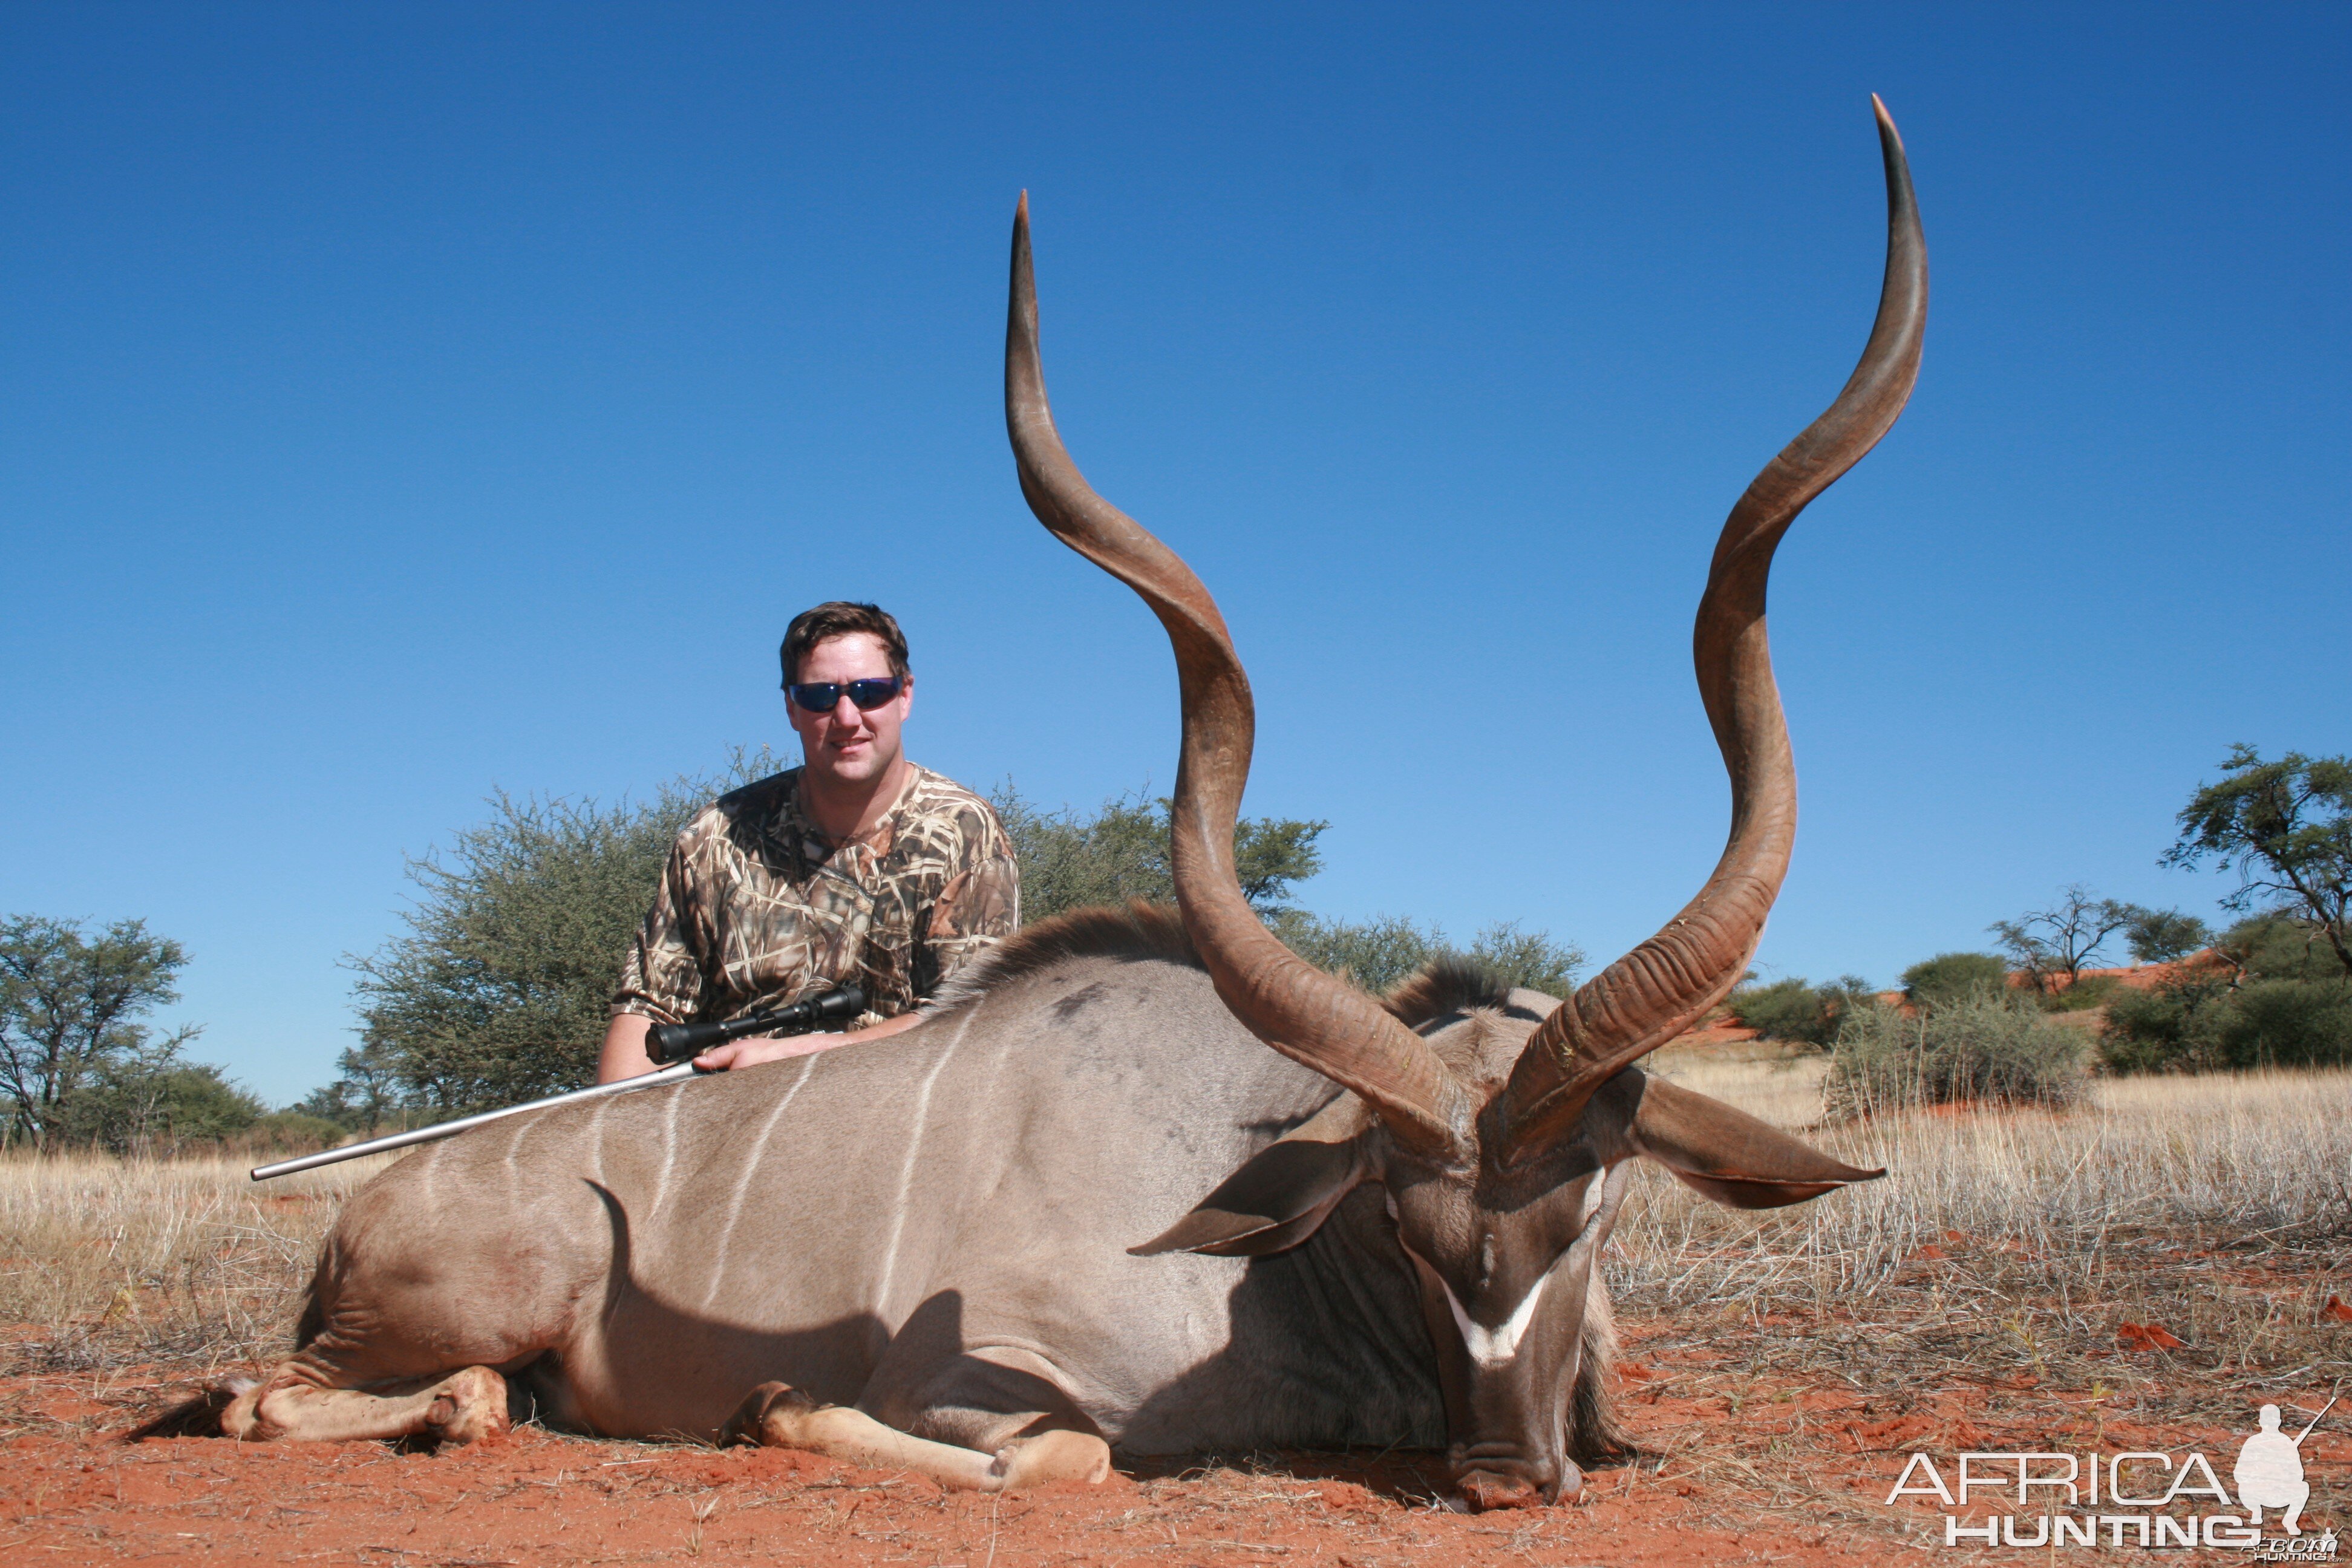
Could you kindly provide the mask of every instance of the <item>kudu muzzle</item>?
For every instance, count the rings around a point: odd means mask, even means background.
[[[1460,1500],[1475,1511],[1572,1500],[1581,1489],[1582,1474],[1568,1449],[1571,1404],[1584,1363],[1593,1268],[1621,1206],[1633,1166],[1629,1160],[1595,1175],[1594,1200],[1576,1239],[1519,1301],[1465,1306],[1435,1268],[1415,1255],[1425,1315],[1435,1345],[1447,1417],[1449,1477]]]

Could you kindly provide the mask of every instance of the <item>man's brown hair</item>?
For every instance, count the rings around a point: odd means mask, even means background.
[[[871,603],[833,601],[818,605],[796,616],[790,624],[779,650],[783,686],[793,685],[800,663],[819,643],[845,634],[865,633],[875,637],[884,646],[892,673],[904,679],[910,675],[906,638],[894,617]]]

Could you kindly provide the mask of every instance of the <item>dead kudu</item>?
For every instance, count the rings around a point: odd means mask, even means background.
[[[1136,1454],[1442,1444],[1462,1502],[1495,1508],[1574,1494],[1580,1459],[1608,1448],[1609,1315],[1596,1265],[1637,1156],[1734,1206],[1786,1205],[1872,1176],[1633,1065],[1719,1002],[1745,970],[1787,867],[1794,828],[1794,774],[1765,635],[1768,564],[1792,518],[1889,429],[1915,382],[1926,308],[1926,256],[1899,139],[1881,109],[1890,238],[1880,312],[1858,368],[1832,407],[1762,471],[1722,530],[1694,634],[1698,680],[1732,783],[1730,838],[1706,886],[1663,930],[1562,1002],[1441,967],[1381,1004],[1290,955],[1255,917],[1235,886],[1229,847],[1255,733],[1250,689],[1210,595],[1173,552],[1087,488],[1055,435],[1042,381],[1025,200],[1013,229],[1006,413],[1024,494],[1052,532],[1140,594],[1170,633],[1181,677],[1184,738],[1171,821],[1180,910],[1087,910],[1027,930],[935,1002],[920,1027],[891,1040],[503,1121],[411,1154],[351,1199],[319,1262],[295,1354],[227,1402],[220,1424],[239,1437],[478,1439],[501,1432],[526,1394],[546,1418],[604,1435],[751,1438],[987,1489],[1106,1473],[1113,1446]]]

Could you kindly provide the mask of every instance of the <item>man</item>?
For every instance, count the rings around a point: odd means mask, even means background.
[[[919,1021],[915,1007],[950,974],[1019,926],[1017,868],[1003,826],[984,799],[905,758],[900,738],[914,687],[904,637],[894,618],[873,605],[830,601],[794,617],[780,651],[788,715],[803,743],[804,764],[730,793],[698,814],[677,837],[653,906],[626,958],[598,1069],[600,1083],[653,1070],[644,1045],[652,1024],[731,1019],[784,1005],[854,980],[866,993],[867,1009],[847,1034],[739,1039],[696,1058],[707,1069],[730,1069],[898,1033]]]

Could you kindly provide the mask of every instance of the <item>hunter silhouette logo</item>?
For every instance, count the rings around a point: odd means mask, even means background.
[[[2261,1406],[2258,1431],[2244,1442],[2232,1473],[2241,1503],[2248,1511],[2248,1523],[2259,1526],[2263,1509],[2284,1509],[2280,1525],[2290,1535],[2300,1535],[2299,1518],[2311,1491],[2303,1473],[2300,1446],[2336,1401],[2331,1398],[2326,1406],[2291,1440],[2280,1431],[2280,1409],[2273,1404]]]
[[[2177,1461],[2168,1453],[1969,1452],[1958,1455],[1950,1485],[1932,1455],[1913,1452],[1885,1501],[1891,1507],[1905,1496],[1933,1497],[1945,1506],[1943,1542],[2020,1547],[2101,1546],[2242,1548],[2258,1561],[2334,1562],[2339,1544],[2333,1530],[2307,1537],[2301,1521],[2312,1491],[2304,1471],[2302,1445],[2337,1402],[2333,1398],[2294,1436],[2282,1431],[2280,1406],[2262,1405],[2256,1431],[2242,1444],[2231,1475],[2234,1500],[2204,1454],[2191,1451]],[[2017,1510],[1970,1521],[1971,1493],[1990,1490]],[[2278,1510],[2278,1535],[2265,1539],[2262,1526],[2265,1510]],[[2177,1502],[2193,1508],[2200,1502],[2213,1512],[2169,1512]]]

